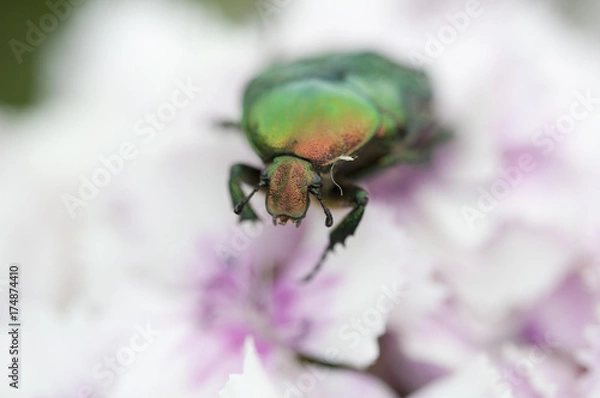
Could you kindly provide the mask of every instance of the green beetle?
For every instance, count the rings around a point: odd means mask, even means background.
[[[421,71],[399,65],[373,52],[323,56],[275,66],[261,73],[248,84],[244,93],[241,127],[252,147],[266,165],[262,170],[243,164],[232,165],[230,172],[229,188],[235,212],[243,220],[258,220],[248,202],[259,189],[266,189],[266,208],[275,223],[284,224],[290,220],[299,225],[306,214],[310,203],[310,195],[314,196],[325,212],[327,228],[334,224],[328,204],[353,208],[330,234],[329,243],[318,263],[304,279],[309,280],[316,274],[327,254],[338,243],[344,244],[346,238],[354,233],[362,218],[368,201],[368,192],[353,183],[357,179],[399,162],[427,162],[433,149],[449,136],[439,126],[432,112],[432,90],[427,76]],[[254,187],[247,196],[242,189],[243,182]]]

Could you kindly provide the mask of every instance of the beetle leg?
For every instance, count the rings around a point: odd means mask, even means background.
[[[391,152],[380,159],[379,160],[376,165],[377,168],[384,168],[398,163],[417,164],[426,164],[430,162],[434,151],[442,144],[448,141],[452,136],[451,132],[441,130],[428,140],[412,147],[406,147],[406,145],[402,143],[395,144]]]
[[[430,159],[431,155],[431,151],[426,151],[415,149],[410,149],[402,148],[381,158],[377,163],[376,167],[379,169],[387,167],[398,163],[413,164],[420,164],[427,163]]]
[[[220,119],[214,121],[214,125],[219,128],[224,129],[230,129],[241,130],[241,126],[240,122],[232,120],[226,119]]]
[[[247,203],[253,194],[261,187],[260,182],[260,170],[253,167],[242,164],[234,164],[230,170],[229,186],[230,194],[233,204],[235,213],[240,215],[240,220],[258,221],[258,218],[250,205]],[[242,182],[255,187],[251,194],[247,196],[244,193],[242,189]]]
[[[348,198],[346,204],[354,207],[350,212],[334,229],[329,236],[329,244],[318,263],[315,266],[301,281],[306,282],[314,277],[321,267],[328,253],[333,250],[336,244],[341,243],[343,246],[347,237],[353,235],[363,216],[368,200],[368,193],[363,189],[354,185],[348,185],[343,188],[345,193],[344,198]]]
[[[296,358],[302,363],[308,365],[313,365],[333,369],[340,369],[345,370],[356,371],[357,369],[351,366],[341,363],[333,362],[322,359],[309,355],[301,353],[297,353]]]

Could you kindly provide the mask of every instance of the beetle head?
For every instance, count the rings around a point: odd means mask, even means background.
[[[274,159],[272,163],[263,170],[261,177],[264,184],[268,184],[268,190],[266,198],[266,209],[273,217],[273,222],[283,224],[290,220],[298,225],[305,216],[309,206],[309,193],[314,194],[323,207],[327,216],[326,225],[331,226],[333,222],[331,214],[323,202],[321,196],[321,188],[323,181],[319,174],[308,161],[292,156],[279,156]]]

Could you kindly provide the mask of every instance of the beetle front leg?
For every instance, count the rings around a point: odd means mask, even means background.
[[[230,170],[229,186],[230,194],[233,204],[235,213],[240,215],[240,220],[258,221],[258,218],[252,208],[247,202],[252,195],[260,188],[260,170],[253,167],[242,164],[234,164]],[[242,183],[245,183],[254,187],[255,187],[253,191],[250,195],[246,196],[242,189]]]
[[[320,269],[328,253],[333,250],[336,244],[341,243],[343,246],[347,237],[353,235],[363,216],[368,200],[368,193],[363,189],[353,184],[348,186],[343,186],[345,197],[350,199],[345,203],[353,207],[349,214],[341,221],[329,235],[329,244],[319,261],[309,274],[305,276],[302,280],[306,282],[312,279]]]
[[[230,129],[237,130],[241,131],[242,130],[241,125],[242,124],[238,121],[227,119],[219,119],[214,121],[214,125],[219,128],[222,129]]]
[[[430,162],[434,151],[440,146],[448,141],[453,137],[452,133],[446,130],[439,130],[434,136],[428,139],[412,148],[408,148],[402,143],[398,143],[393,146],[391,152],[380,159],[377,164],[377,168],[384,168],[398,163],[413,164],[426,164]]]

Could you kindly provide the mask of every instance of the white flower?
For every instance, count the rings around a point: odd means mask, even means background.
[[[253,398],[273,398],[277,397],[276,391],[274,390],[267,374],[263,368],[259,358],[252,338],[248,337],[245,341],[244,346],[244,357],[243,374],[237,375],[230,375],[227,385],[219,394],[221,398],[240,398],[244,397]]]
[[[595,291],[599,225],[600,174],[597,49],[570,34],[547,6],[514,2],[483,2],[480,13],[436,55],[428,54],[428,41],[466,12],[465,2],[453,1],[431,10],[416,1],[288,1],[263,31],[251,25],[227,26],[198,5],[132,1],[111,5],[92,3],[82,8],[63,37],[42,49],[45,100],[23,114],[0,113],[3,151],[1,257],[22,263],[25,373],[42,375],[22,388],[25,396],[98,394],[105,397],[226,396],[322,396],[501,397],[510,390],[518,397],[574,396],[578,384],[589,398],[598,396],[597,327],[584,329],[599,298]],[[356,234],[329,256],[317,278],[304,286],[297,281],[313,267],[328,242],[320,209],[312,209],[300,228],[237,226],[226,187],[229,166],[235,162],[261,163],[240,134],[214,129],[216,118],[239,118],[239,99],[244,83],[273,58],[292,58],[310,53],[361,49],[379,50],[397,61],[414,62],[414,52],[427,56],[425,67],[433,78],[440,119],[455,130],[455,138],[436,153],[435,162],[427,167],[399,166],[364,182],[372,198]],[[300,359],[332,363],[333,369],[305,365]],[[558,344],[542,346],[536,338],[549,334]],[[253,200],[254,207],[265,215],[259,200]]]

